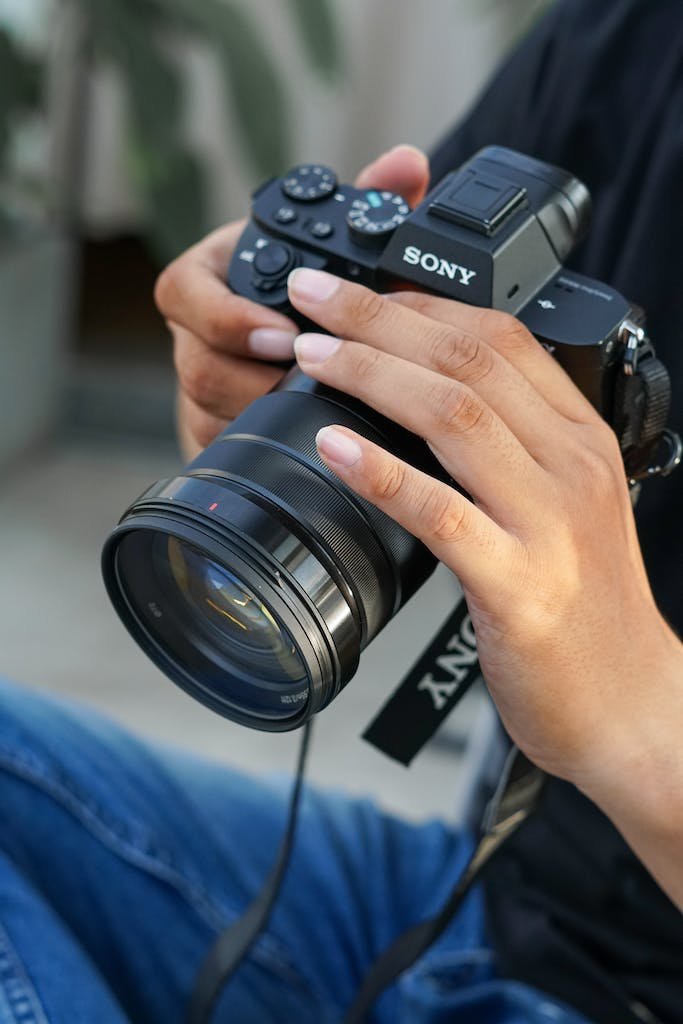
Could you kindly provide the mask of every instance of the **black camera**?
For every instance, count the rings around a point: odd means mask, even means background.
[[[276,389],[253,403],[177,478],[156,483],[129,508],[105,545],[102,568],[109,595],[128,630],[157,665],[188,693],[228,718],[262,730],[291,730],[328,704],[353,675],[362,650],[429,576],[437,563],[429,551],[395,522],[345,487],[318,458],[314,438],[319,428],[331,423],[346,425],[434,476],[448,478],[423,442],[354,399],[311,380],[294,367]],[[380,291],[407,286],[515,314],[553,354],[618,435],[628,476],[634,480],[668,469],[676,459],[674,439],[665,429],[670,394],[668,377],[644,332],[643,314],[609,286],[564,269],[562,263],[587,229],[591,204],[586,188],[570,173],[506,149],[490,146],[443,179],[413,212],[400,195],[339,185],[333,171],[318,164],[301,165],[255,192],[252,219],[239,241],[227,279],[233,291],[284,312],[308,327],[287,302],[287,274],[300,265],[327,270]],[[657,454],[667,441],[671,455],[666,466],[657,465]]]

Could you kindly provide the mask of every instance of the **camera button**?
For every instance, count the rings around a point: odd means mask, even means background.
[[[316,221],[311,225],[309,229],[312,236],[318,239],[325,239],[329,237],[333,234],[334,230],[333,226],[329,223],[324,221]]]
[[[269,244],[258,252],[254,260],[254,269],[261,275],[265,277],[280,277],[294,264],[293,252],[288,246],[279,244]]]
[[[297,220],[297,212],[292,207],[286,206],[282,206],[274,213],[274,220],[278,223],[283,225],[292,223]]]

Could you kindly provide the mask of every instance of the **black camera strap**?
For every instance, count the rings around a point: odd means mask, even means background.
[[[425,952],[444,930],[461,905],[464,898],[498,849],[528,818],[538,803],[545,775],[516,748],[511,748],[497,789],[484,817],[480,840],[445,904],[436,916],[408,929],[374,962],[367,974],[356,999],[343,1024],[361,1024],[378,996]],[[297,773],[291,796],[284,836],[273,867],[261,891],[241,917],[218,936],[202,964],[185,1018],[185,1024],[209,1024],[224,987],[236,971],[267,924],[279,892],[292,850],[311,729],[310,720],[304,728],[298,760]]]
[[[431,641],[400,682],[363,734],[365,740],[391,758],[408,766],[477,679],[481,676],[473,626],[464,597],[443,623]]]
[[[240,918],[221,932],[210,949],[201,967],[190,1001],[185,1018],[185,1024],[209,1024],[224,987],[237,970],[268,923],[288,865],[293,845],[313,721],[309,720],[304,726],[299,750],[296,777],[291,793],[284,835],[273,866],[262,889]]]
[[[344,1019],[343,1024],[364,1024],[372,1006],[381,993],[415,962],[443,932],[460,907],[471,888],[493,856],[530,816],[538,804],[546,775],[532,763],[514,746],[510,751],[497,788],[484,816],[479,842],[446,901],[437,915],[415,925],[404,932],[375,961],[367,973],[356,999]]]

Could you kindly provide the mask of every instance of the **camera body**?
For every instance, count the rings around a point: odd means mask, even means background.
[[[317,382],[293,367],[274,390],[256,400],[203,452],[173,479],[158,481],[130,506],[104,545],[103,574],[111,600],[136,642],[177,685],[222,715],[253,728],[271,731],[293,730],[330,703],[353,676],[362,651],[427,579],[437,564],[433,553],[399,524],[344,485],[319,456],[314,440],[318,429],[333,422],[347,426],[437,479],[450,480],[424,441],[353,398]],[[289,314],[303,329],[309,326],[288,304],[287,277],[296,266],[324,269],[379,291],[408,287],[515,314],[551,352],[618,435],[628,476],[634,480],[670,469],[680,455],[680,442],[664,429],[669,405],[669,380],[644,332],[641,313],[612,288],[563,268],[563,262],[587,228],[591,201],[584,186],[569,173],[504,148],[489,147],[445,178],[413,212],[400,195],[339,185],[333,171],[316,164],[303,165],[261,187],[254,196],[253,218],[244,230],[230,264],[228,283],[236,293]],[[655,465],[661,441],[669,441],[670,457],[665,467]]]
[[[446,176],[412,212],[403,198],[382,190],[361,190],[338,182],[333,170],[316,164],[302,165],[260,187],[253,196],[252,219],[242,234],[229,268],[228,283],[232,290],[259,303],[284,312],[304,328],[308,326],[287,300],[287,276],[296,267],[320,268],[378,291],[406,288],[425,290],[447,298],[513,313],[554,356],[602,416],[612,425],[620,439],[628,474],[636,478],[651,458],[664,425],[659,416],[654,426],[646,424],[648,397],[626,380],[654,354],[643,330],[643,315],[612,287],[563,268],[563,262],[588,229],[591,201],[586,187],[568,172],[502,147],[491,146],[480,151],[459,169]],[[664,380],[654,383],[666,392]]]

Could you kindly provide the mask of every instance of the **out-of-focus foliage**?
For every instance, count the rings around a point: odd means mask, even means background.
[[[239,126],[244,150],[257,179],[277,173],[289,162],[290,112],[286,89],[274,55],[266,43],[267,36],[245,3],[239,4],[225,0],[59,0],[73,7],[83,19],[84,59],[89,63],[104,61],[117,69],[126,93],[131,174],[144,200],[149,242],[159,258],[164,261],[193,242],[207,225],[205,172],[201,161],[187,143],[183,124],[187,83],[181,55],[183,41],[194,40],[214,53],[223,76],[226,98]],[[341,72],[341,50],[329,0],[288,0],[292,21],[301,38],[303,52],[318,73],[330,79]],[[6,34],[0,33],[0,176],[14,116],[25,102],[23,90],[31,80],[34,91],[37,79]]]
[[[256,177],[270,176],[287,164],[290,115],[287,93],[274,59],[264,41],[266,35],[248,12],[249,8],[221,0],[78,0],[89,20],[89,34],[95,54],[110,60],[120,69],[128,97],[133,175],[147,201],[150,237],[162,260],[186,247],[206,226],[204,173],[200,162],[183,141],[182,121],[185,82],[174,44],[188,36],[207,44],[215,54],[223,74],[226,95],[240,127],[245,149]],[[305,48],[315,69],[336,75],[341,63],[339,42],[328,0],[290,0]]]
[[[7,226],[6,217],[2,202],[2,188],[8,171],[7,164],[12,128],[21,116],[33,110],[38,106],[40,97],[40,66],[22,51],[7,32],[0,28],[0,232]]]
[[[23,110],[30,109],[37,104],[39,93],[36,65],[19,50],[7,32],[0,28],[0,167],[5,156],[9,140],[10,125],[13,118]]]
[[[295,20],[299,27],[304,44],[307,48],[312,65],[325,77],[332,79],[341,72],[341,58],[332,10],[328,3],[317,0],[288,0]]]

